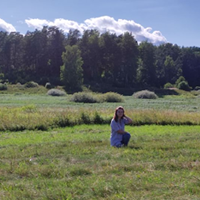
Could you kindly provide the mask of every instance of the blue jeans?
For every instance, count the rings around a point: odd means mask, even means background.
[[[131,137],[130,133],[126,133],[122,135],[122,139],[121,143],[125,146],[127,146],[129,141]]]

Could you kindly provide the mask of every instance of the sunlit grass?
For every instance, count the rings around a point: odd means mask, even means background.
[[[108,107],[109,108],[103,107],[100,110],[96,107],[91,105],[80,107],[71,106],[64,108],[44,108],[38,107],[33,104],[29,104],[21,107],[0,107],[0,130],[20,131],[21,130],[47,130],[52,128],[61,127],[71,126],[83,124],[109,124],[112,117],[114,108]],[[133,119],[133,125],[157,124],[158,125],[200,125],[200,112],[191,112],[171,110],[147,109],[143,109],[127,108],[126,114]]]
[[[148,126],[127,126],[126,130],[130,132],[132,136],[128,147],[119,149],[111,147],[109,141],[110,133],[110,129],[109,125],[80,125],[61,129],[54,129],[47,131],[1,132],[0,149],[0,199],[77,199],[147,199],[200,199],[200,193],[199,185],[200,165],[199,157],[200,151],[200,143],[199,138],[200,126],[158,126],[154,125]]]

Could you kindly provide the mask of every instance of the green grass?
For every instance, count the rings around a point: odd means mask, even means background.
[[[72,107],[94,107],[98,109],[105,108],[116,108],[119,104],[123,106],[128,109],[148,109],[171,110],[193,112],[200,111],[200,98],[183,98],[185,97],[171,98],[169,97],[149,100],[147,99],[135,99],[131,96],[124,96],[124,102],[120,103],[83,103],[76,103],[70,101],[71,95],[64,96],[58,97],[51,96],[44,94],[0,94],[0,107],[18,107],[26,105],[33,104],[39,107],[65,108]]]
[[[128,147],[119,149],[111,147],[109,142],[110,130],[109,125],[78,125],[80,126],[69,127],[61,129],[54,129],[46,131],[0,132],[0,199],[4,200],[25,199],[79,199],[83,200],[96,199],[147,199],[151,200],[160,199],[200,199],[200,163],[199,159],[200,149],[200,142],[199,138],[200,126],[127,126],[126,130],[130,132],[132,136]]]
[[[132,135],[129,147],[120,149],[111,147],[109,142],[110,132],[109,124],[115,109],[119,103],[101,103],[87,104],[71,102],[71,94],[64,97],[54,97],[46,95],[47,90],[43,87],[27,89],[20,89],[10,85],[7,91],[0,91],[0,175],[0,200],[31,199],[79,200],[100,199],[119,200],[146,199],[150,200],[163,199],[193,199],[200,199],[200,163],[199,159],[200,149],[199,133],[200,129],[200,99],[189,93],[177,91],[181,94],[163,96],[157,100],[135,99],[131,96],[124,96],[124,102],[120,104],[125,107],[126,114],[133,119],[133,125],[125,128]],[[192,124],[197,126],[180,126],[184,124]],[[157,124],[149,126],[138,126],[144,124]]]
[[[113,116],[114,111],[117,106],[121,105],[125,108],[126,114],[132,118],[134,125],[155,124],[162,125],[200,125],[200,98],[169,98],[169,97],[152,100],[144,99],[135,99],[131,96],[124,96],[124,102],[120,103],[76,103],[70,101],[72,95],[68,95],[63,97],[55,97],[43,94],[22,94],[18,95],[10,94],[0,94],[0,130],[9,130],[13,131],[22,130],[47,130],[52,128],[59,127],[82,124],[108,124]]]

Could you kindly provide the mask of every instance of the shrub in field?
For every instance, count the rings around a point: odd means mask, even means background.
[[[144,99],[155,99],[159,97],[153,92],[148,90],[143,90],[138,92],[137,92],[133,94],[134,99],[135,98]]]
[[[179,84],[179,83],[183,81],[186,81],[184,77],[182,76],[181,76],[176,80],[175,84],[177,88]]]
[[[77,92],[79,93],[74,93],[71,99],[71,101],[75,102],[90,103],[96,103],[98,102],[97,98],[94,94],[85,92]]]
[[[19,82],[17,82],[14,86],[13,84],[13,88],[15,88],[21,90],[25,89],[25,86]]]
[[[103,119],[100,115],[99,113],[95,112],[94,118],[93,122],[94,120],[94,124],[103,124],[104,120]]]
[[[34,82],[35,81],[31,81],[26,83],[25,82],[25,87],[28,88],[38,87],[39,86],[38,83]]]
[[[185,91],[189,91],[191,89],[187,81],[181,81],[178,85],[178,89],[185,90]]]
[[[164,86],[164,89],[173,88],[174,86],[174,85],[168,82],[168,84],[167,82]]]
[[[5,84],[1,83],[0,84],[0,90],[7,90],[7,85],[4,83]]]
[[[85,124],[91,124],[92,123],[92,119],[91,121],[89,114],[82,112],[81,115],[81,122]]]
[[[50,89],[47,93],[48,95],[55,96],[64,96],[67,94],[63,91],[58,89]]]
[[[108,102],[123,102],[124,101],[123,96],[117,93],[113,92],[108,92],[102,95],[102,97],[103,101]]]

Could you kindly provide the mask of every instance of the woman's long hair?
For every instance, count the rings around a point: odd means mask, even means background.
[[[117,123],[118,121],[117,111],[120,109],[123,110],[124,114],[125,113],[124,108],[121,106],[120,106],[115,109],[115,113],[113,118]],[[126,115],[123,115],[122,120],[123,118],[123,117]]]

